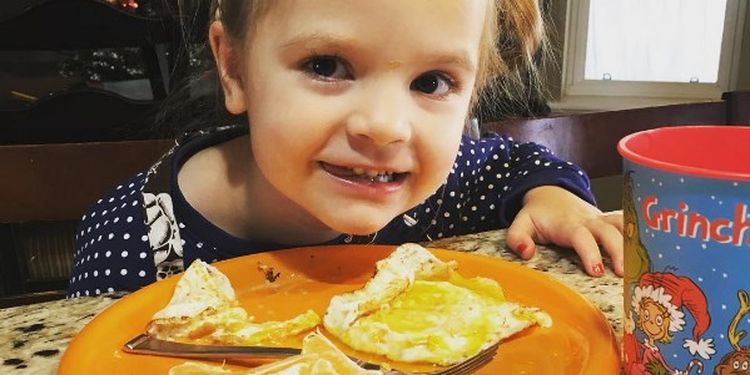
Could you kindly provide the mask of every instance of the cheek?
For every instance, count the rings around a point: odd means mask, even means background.
[[[250,120],[250,140],[254,163],[258,169],[272,185],[283,191],[287,191],[291,187],[299,185],[299,177],[305,175],[309,159],[305,157],[307,153],[307,145],[299,141],[305,137],[298,135],[289,119],[283,118],[274,119],[260,116]]]
[[[283,131],[274,131],[278,128],[271,128],[253,129],[253,125],[251,125],[250,137],[252,145],[253,158],[258,169],[273,186],[286,194],[290,194],[304,184],[304,180],[311,172],[313,165],[309,149],[310,145],[299,142],[302,137],[287,137],[288,133]]]
[[[298,154],[313,153],[323,147],[332,133],[336,124],[340,123],[339,113],[332,109],[331,103],[320,103],[303,90],[285,89],[260,85],[257,91],[260,95],[252,95],[249,100],[249,106],[250,132],[255,142],[265,144],[270,143],[276,146],[281,153],[289,152]],[[269,95],[261,95],[267,92]]]
[[[256,156],[261,161],[267,156],[275,157],[277,162],[282,164],[293,163],[299,165],[300,161],[295,159],[295,155],[308,157],[314,154],[324,146],[331,132],[331,124],[336,123],[332,117],[291,91],[287,90],[284,98],[278,95],[260,96],[251,101],[249,108],[250,134]],[[270,89],[265,91],[276,92],[285,90]],[[269,153],[261,155],[261,151]]]
[[[444,131],[434,131],[427,132],[415,146],[415,152],[419,160],[420,172],[425,181],[429,181],[431,193],[435,191],[439,185],[445,181],[455,162],[461,138],[461,128],[457,129],[447,129]]]
[[[447,170],[451,169],[456,159],[463,131],[463,120],[460,118],[453,118],[449,120],[443,119],[443,123],[436,121],[427,120],[415,126],[415,133],[414,142],[417,154],[420,154],[421,162],[427,165],[432,165],[438,168]]]

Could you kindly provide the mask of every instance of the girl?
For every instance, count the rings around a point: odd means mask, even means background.
[[[463,124],[484,85],[498,74],[510,75],[530,60],[542,36],[540,17],[536,1],[452,0],[220,0],[213,3],[209,36],[227,112],[246,116],[246,121],[187,134],[154,167],[128,181],[100,201],[81,219],[69,292],[71,296],[94,295],[113,290],[133,290],[184,269],[195,259],[215,261],[257,252],[299,246],[352,243],[396,244],[415,242],[509,226],[507,244],[526,260],[533,255],[535,242],[574,247],[588,273],[597,277],[604,273],[598,242],[610,255],[616,273],[622,275],[621,215],[606,215],[593,206],[588,179],[579,168],[556,158],[545,147],[497,136],[476,141],[462,137]],[[504,32],[504,51],[496,50],[498,34]]]

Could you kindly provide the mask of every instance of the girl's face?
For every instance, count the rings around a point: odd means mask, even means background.
[[[259,170],[275,189],[327,226],[339,232],[367,235],[381,228],[399,214],[422,202],[440,186],[453,166],[475,81],[480,41],[487,4],[485,0],[460,1],[452,0],[278,0],[259,21],[241,56],[237,95],[228,94],[228,107],[239,111],[247,109],[250,120],[250,137],[254,159]]]

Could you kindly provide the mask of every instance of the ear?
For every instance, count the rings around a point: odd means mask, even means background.
[[[217,67],[217,72],[223,89],[225,100],[225,106],[228,112],[237,115],[243,113],[247,110],[245,100],[245,95],[240,63],[239,54],[233,39],[226,33],[222,23],[218,21],[214,21],[209,28],[209,41]]]

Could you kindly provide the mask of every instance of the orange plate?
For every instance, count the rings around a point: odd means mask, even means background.
[[[553,327],[548,329],[535,327],[513,337],[502,344],[494,360],[477,373],[484,374],[615,374],[619,372],[619,360],[616,342],[610,326],[600,311],[579,294],[549,277],[524,266],[485,256],[438,249],[429,249],[442,260],[457,260],[460,274],[471,277],[479,275],[495,279],[501,284],[509,300],[540,307],[552,315]],[[259,321],[288,319],[311,307],[322,317],[331,296],[358,288],[374,273],[374,262],[389,255],[396,247],[390,246],[351,245],[292,249],[245,256],[213,264],[229,277],[244,308]],[[124,297],[97,316],[76,336],[64,354],[59,369],[59,374],[87,374],[102,373],[117,374],[166,374],[169,368],[186,360],[182,359],[126,354],[119,349],[131,338],[142,332],[153,314],[164,307],[170,299],[178,277],[170,277]],[[268,283],[258,265],[270,266],[281,275],[274,283]]]

